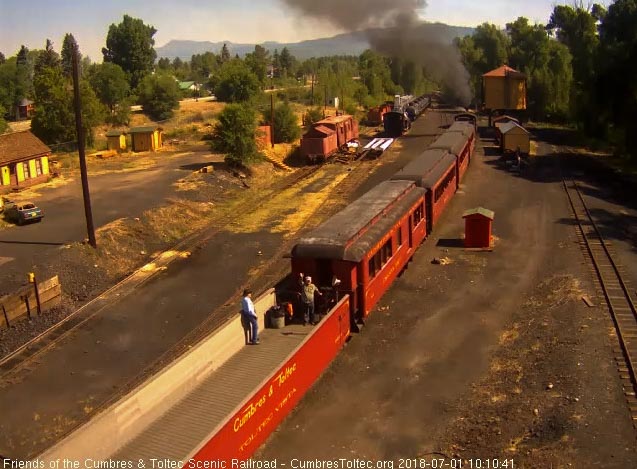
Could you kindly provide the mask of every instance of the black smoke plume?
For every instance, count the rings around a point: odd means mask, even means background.
[[[286,5],[305,16],[325,22],[348,31],[364,30],[367,36],[372,49],[384,55],[409,60],[424,67],[430,77],[441,83],[461,104],[466,105],[471,101],[472,96],[469,84],[469,75],[462,63],[459,51],[452,45],[445,42],[434,33],[435,29],[431,28],[419,18],[418,11],[426,8],[426,0],[356,0],[349,2],[338,0],[282,0]]]

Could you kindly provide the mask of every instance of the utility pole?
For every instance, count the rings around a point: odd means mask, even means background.
[[[271,145],[273,149],[275,145],[274,140],[274,92],[270,93],[271,99],[271,126],[270,130],[271,136],[270,134],[271,140]]]
[[[323,118],[327,117],[326,116],[326,110],[328,101],[327,90],[327,84],[325,84],[324,89],[325,89],[324,102]]]
[[[89,243],[93,248],[97,248],[90,198],[85,153],[85,140],[84,131],[82,123],[79,72],[78,58],[79,50],[77,42],[73,46],[72,62],[74,93],[74,101],[76,124],[76,129],[78,140],[78,147],[84,204]]]

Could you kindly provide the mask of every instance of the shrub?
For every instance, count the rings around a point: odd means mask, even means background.
[[[301,128],[298,122],[298,118],[288,103],[284,103],[277,105],[274,111],[274,143],[291,143],[297,140],[301,134]]]
[[[258,151],[255,138],[257,126],[257,117],[253,107],[247,104],[230,104],[218,115],[218,122],[214,129],[214,135],[213,148],[214,150],[226,153],[225,161],[232,166],[247,166],[252,163],[260,160],[262,156]]]

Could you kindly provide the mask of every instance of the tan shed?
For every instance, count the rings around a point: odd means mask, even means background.
[[[127,149],[126,133],[119,130],[112,130],[106,133],[107,141],[107,146],[108,150],[122,151]]]
[[[526,95],[526,76],[520,72],[505,65],[483,75],[482,89],[483,93],[484,107],[489,110],[504,109],[519,110],[523,110],[527,108]]]
[[[145,126],[143,127],[135,127],[130,129],[129,132],[132,137],[132,149],[134,152],[155,151],[162,147],[162,128],[153,126]]]
[[[520,153],[525,154],[530,154],[530,135],[528,131],[521,126],[513,122],[510,122],[505,124],[500,125],[499,130],[502,136],[501,141],[501,148],[502,152],[515,152],[519,149]]]

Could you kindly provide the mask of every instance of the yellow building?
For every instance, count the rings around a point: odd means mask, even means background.
[[[501,150],[504,152],[515,152],[519,149],[521,154],[530,154],[530,135],[528,131],[514,122],[509,122],[501,125],[499,128],[501,135]]]
[[[132,137],[132,149],[134,152],[155,151],[162,147],[162,128],[153,126],[147,126],[143,127],[135,127],[128,130]]]
[[[526,76],[520,72],[505,65],[483,75],[482,86],[484,108],[490,110],[525,110],[527,106],[526,95]]]
[[[114,150],[119,151],[126,150],[127,147],[126,134],[124,131],[117,130],[113,130],[106,133],[107,141],[107,150]]]
[[[44,182],[49,179],[49,158],[51,151],[49,147],[29,131],[23,131],[4,134],[0,135],[0,191],[7,191],[21,188]]]

